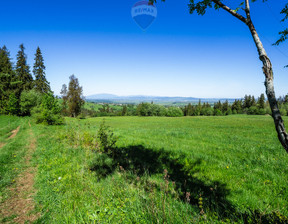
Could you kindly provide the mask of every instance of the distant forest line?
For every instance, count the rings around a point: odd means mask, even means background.
[[[267,114],[271,114],[271,110],[268,102],[265,98],[264,94],[261,94],[257,99],[251,95],[245,95],[243,99],[237,99],[233,101],[235,102],[230,102],[227,100],[222,103],[220,99],[218,102],[211,103],[198,101],[198,103],[192,102],[185,105],[179,106],[177,104],[173,105],[160,105],[156,103],[152,102],[151,103],[143,102],[139,104],[130,104],[108,103],[91,102],[92,100],[87,101],[85,106],[82,110],[82,117],[89,116],[93,117],[104,116],[166,116],[170,117],[191,116],[222,116],[234,114],[263,115]],[[286,117],[288,110],[288,95],[278,98],[278,102],[280,109],[281,114]]]
[[[90,102],[85,101],[83,94],[83,87],[79,85],[79,80],[73,74],[69,78],[69,85],[63,84],[61,91],[61,96],[55,96],[51,90],[50,84],[46,78],[44,60],[39,46],[36,51],[33,68],[31,74],[30,67],[27,62],[24,45],[21,44],[18,51],[15,66],[10,57],[10,53],[5,46],[0,48],[0,114],[5,114],[21,116],[31,116],[35,117],[37,123],[56,124],[60,124],[64,123],[63,116],[83,118],[88,117],[115,116],[162,116],[170,117],[193,116],[222,116],[234,114],[263,115],[272,113],[268,102],[262,93],[257,99],[253,96],[249,95],[245,95],[243,99],[237,99],[233,101],[230,99],[223,101],[223,99],[216,102],[201,102],[201,99],[196,103],[193,97],[193,102],[187,103],[182,102],[180,103],[171,101],[166,105],[162,105],[153,102],[141,102],[137,104],[108,103]],[[280,109],[281,115],[286,116],[288,112],[288,95],[278,98],[278,104]]]

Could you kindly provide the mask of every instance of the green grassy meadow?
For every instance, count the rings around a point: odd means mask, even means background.
[[[9,193],[6,188],[10,186],[14,183],[16,177],[24,166],[23,162],[23,158],[27,149],[26,146],[28,142],[27,140],[28,132],[27,134],[28,123],[28,119],[25,118],[21,119],[17,117],[11,116],[4,116],[0,115],[0,142],[2,146],[0,149],[0,204],[9,197]],[[11,131],[16,129],[19,126],[21,126],[19,133],[12,139],[8,139],[11,135]]]
[[[272,118],[268,116],[231,115],[223,117],[184,117],[178,118],[156,117],[106,117],[105,121],[119,138],[112,157],[97,151],[96,135],[103,118],[91,118],[81,120],[66,118],[66,124],[61,126],[52,126],[36,125],[31,121],[33,133],[37,138],[37,148],[32,161],[37,170],[35,185],[37,192],[35,196],[36,210],[42,215],[35,223],[233,223],[288,223],[288,190],[287,186],[288,174],[288,155],[278,141]],[[23,124],[15,140],[0,149],[1,166],[7,163],[7,168],[1,170],[1,192],[3,200],[9,199],[6,187],[13,184],[13,179],[17,172],[13,168],[21,165],[21,157],[25,152],[25,137],[28,126],[26,118],[11,118],[15,123],[14,127]],[[1,116],[1,138],[6,141],[3,136],[9,131],[7,117]],[[16,153],[19,160],[12,159]]]

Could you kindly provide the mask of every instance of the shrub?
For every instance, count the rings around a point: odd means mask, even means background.
[[[180,108],[176,107],[169,107],[167,111],[167,112],[166,116],[169,117],[180,117],[184,115],[182,110]]]
[[[43,123],[49,125],[59,125],[64,123],[63,117],[60,115],[61,109],[57,100],[53,95],[49,93],[44,96],[41,104],[39,107],[35,107],[32,112],[32,113],[36,120],[36,123]]]
[[[41,94],[37,92],[37,91],[33,89],[33,90],[28,91],[24,90],[21,94],[20,99],[20,105],[21,115],[24,116],[30,116],[32,111],[33,107],[39,106],[41,103],[41,98],[42,98]]]
[[[261,115],[265,115],[266,113],[265,109],[261,108],[260,107],[258,114]]]
[[[18,115],[19,109],[18,99],[17,98],[14,93],[13,93],[9,95],[9,98],[7,107],[6,111],[7,109],[8,114],[13,115]]]
[[[257,115],[258,113],[258,108],[256,106],[253,106],[249,107],[249,108],[247,112],[248,115]]]
[[[116,143],[118,138],[115,136],[111,128],[105,124],[105,120],[103,120],[103,121],[100,125],[100,127],[97,134],[97,139],[99,140],[100,146],[100,150],[105,153],[110,154],[115,146]]]
[[[217,109],[215,110],[214,111],[214,115],[217,116],[222,116],[223,115],[221,110]]]
[[[231,108],[227,108],[229,109],[227,110],[226,115],[231,115],[232,113],[232,109]]]
[[[280,113],[282,116],[286,116],[287,114],[287,113],[286,109],[282,108],[280,109]]]

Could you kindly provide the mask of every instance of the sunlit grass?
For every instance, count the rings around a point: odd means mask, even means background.
[[[27,147],[29,136],[27,129],[28,127],[28,118],[21,118],[4,116],[0,116],[0,123],[7,126],[2,127],[2,142],[6,144],[0,148],[0,203],[7,199],[10,193],[8,187],[13,185],[17,176],[21,172],[24,165],[24,157],[28,149]],[[11,135],[10,131],[16,128],[21,125],[21,127],[19,131],[16,136],[12,139],[6,139]]]
[[[67,125],[57,127],[37,126],[32,127],[38,138],[38,147],[35,156],[35,164],[39,164],[36,185],[38,189],[37,199],[39,207],[43,215],[41,221],[51,223],[65,222],[70,223],[147,223],[162,222],[175,223],[208,222],[253,222],[252,216],[257,220],[275,220],[275,217],[285,218],[288,214],[287,207],[288,198],[287,183],[287,167],[288,157],[278,141],[271,117],[267,116],[242,116],[163,118],[123,117],[105,118],[107,124],[111,126],[119,139],[117,145],[121,156],[114,161],[103,154],[93,152],[91,148],[86,147],[77,140],[84,133],[95,135],[103,118],[94,118],[84,120],[66,119]],[[70,133],[75,133],[73,142],[66,138]],[[165,168],[170,176],[168,180],[163,177]],[[91,170],[91,164],[97,164],[98,170]],[[199,204],[199,198],[202,198],[203,208]],[[140,170],[146,170],[143,174]],[[127,155],[123,154],[126,149]]]

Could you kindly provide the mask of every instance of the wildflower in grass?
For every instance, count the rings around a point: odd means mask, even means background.
[[[203,208],[203,199],[200,193],[199,201],[198,202],[200,210],[201,209]]]
[[[62,178],[63,177],[58,177],[58,180],[61,180]]]
[[[229,166],[225,167],[228,169],[229,169]]]

